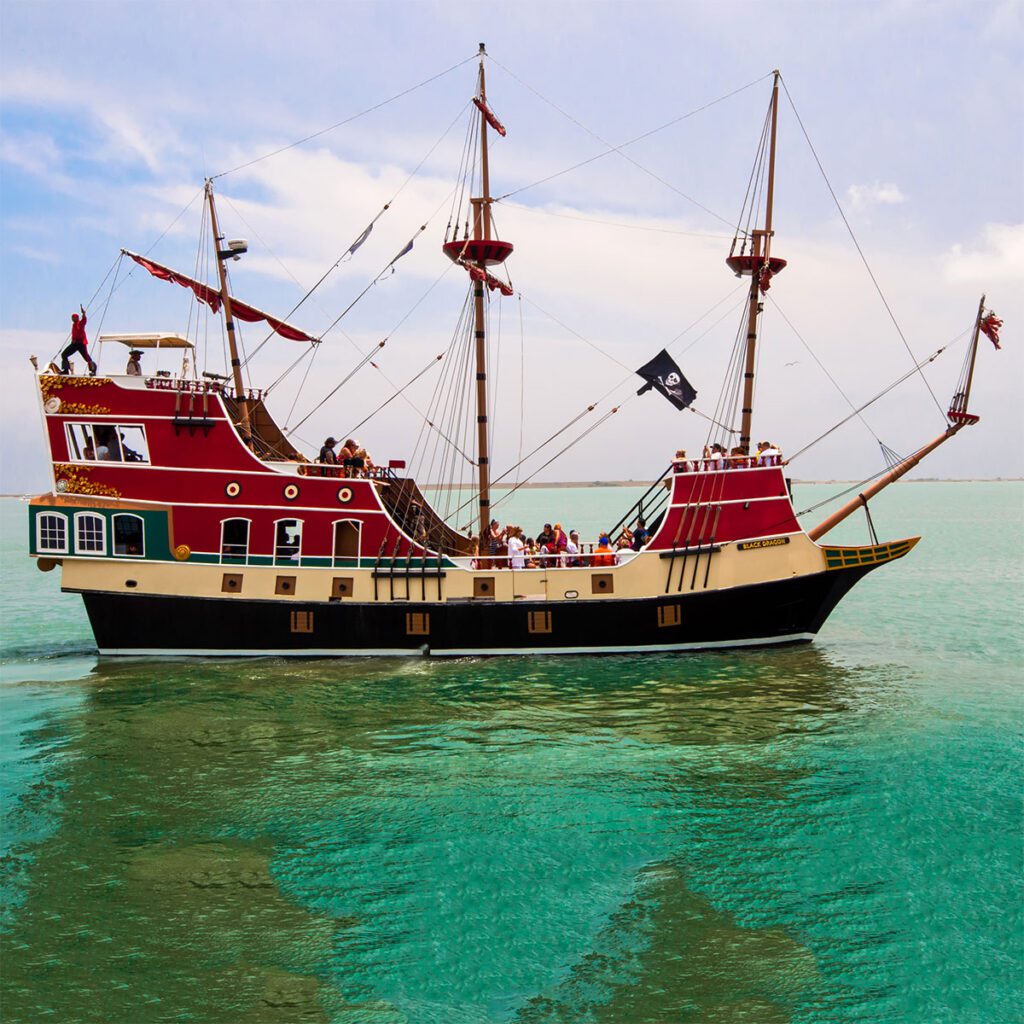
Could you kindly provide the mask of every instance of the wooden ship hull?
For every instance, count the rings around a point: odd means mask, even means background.
[[[417,488],[395,468],[350,478],[339,467],[259,459],[239,433],[237,405],[221,385],[153,378],[88,378],[41,374],[40,402],[52,459],[53,491],[30,502],[30,550],[42,570],[61,566],[63,591],[82,594],[100,654],[298,655],[423,654],[441,655],[666,651],[811,641],[842,596],[868,571],[909,551],[916,539],[855,548],[819,546],[798,526],[781,466],[706,469],[701,465],[667,473],[651,502],[659,519],[649,545],[609,566],[585,552],[577,565],[513,570],[506,559],[475,558],[457,549],[465,540],[449,530],[446,553],[416,540],[407,519],[413,500],[421,509],[418,529],[435,537],[443,526]],[[97,438],[114,431],[141,461],[84,460],[76,442],[86,428]],[[278,439],[266,410],[257,405],[263,438]]]

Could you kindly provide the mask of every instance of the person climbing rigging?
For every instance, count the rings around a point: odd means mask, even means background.
[[[89,367],[91,376],[96,376],[97,366],[88,353],[88,342],[85,330],[87,317],[84,307],[80,305],[80,314],[72,314],[71,343],[61,352],[61,373],[67,375],[70,371],[69,359],[72,355],[79,354],[85,359]]]

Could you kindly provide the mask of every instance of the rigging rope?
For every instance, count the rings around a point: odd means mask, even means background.
[[[441,144],[470,104],[467,100],[456,116],[378,213],[336,260],[308,290],[282,319],[289,322],[295,313],[319,288],[338,267],[363,244],[377,222],[390,208],[434,152]],[[255,235],[276,261],[299,287],[304,287],[273,251],[269,245],[250,224],[225,194],[224,199],[232,209]],[[273,337],[276,332],[272,329],[256,348],[250,358],[254,357]]]
[[[791,463],[795,459],[835,431],[918,372],[923,366],[931,363],[952,346],[962,340],[969,331],[965,331],[938,349],[931,355],[917,364],[877,394],[809,443],[801,448],[786,461]]]
[[[923,371],[923,367],[928,360],[919,364],[873,272],[850,224],[813,145],[789,91],[784,78],[780,75],[783,88],[804,137],[836,207],[873,285],[887,312],[902,342],[914,364],[914,372],[919,372],[924,383],[943,419],[944,423],[948,422],[946,411],[939,402]]]
[[[211,180],[229,175],[301,145],[350,123],[389,104],[449,74],[478,57],[477,52],[456,64],[398,93],[340,121],[293,142],[220,173],[211,176]]]
[[[728,226],[732,227],[731,222],[674,186],[624,152],[625,148],[652,136],[752,87],[770,76],[771,72],[747,84],[623,143],[616,145],[610,143],[516,75],[488,53],[488,58],[520,84],[607,148],[605,151],[537,181],[506,193],[494,201],[498,202],[561,176],[604,157],[614,152],[672,191]]]
[[[660,228],[642,225],[632,225],[623,222],[556,212],[538,207],[533,207],[518,203],[504,202],[503,206],[531,213],[540,214],[587,223],[591,223],[615,227],[622,229],[680,236],[707,238],[727,240],[733,236],[717,233],[687,231],[678,229]]]

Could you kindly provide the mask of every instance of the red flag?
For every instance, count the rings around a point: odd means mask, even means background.
[[[1004,322],[991,311],[980,323],[980,329],[993,343],[997,350],[1001,349],[999,337],[999,331]]]
[[[487,122],[500,136],[505,137],[507,133],[505,127],[501,124],[485,102],[478,98],[474,98],[473,102],[480,111]]]

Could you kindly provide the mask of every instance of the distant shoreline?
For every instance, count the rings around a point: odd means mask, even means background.
[[[562,489],[604,487],[627,487],[631,488],[648,487],[652,485],[652,480],[619,480],[605,481],[596,481],[532,482],[519,484],[517,489]],[[999,483],[1024,482],[1024,478],[999,478],[916,478],[908,480],[904,479],[900,483]],[[851,479],[830,479],[808,480],[794,478],[791,483],[815,485],[858,484],[863,482]],[[0,493],[0,499],[7,498],[19,499],[32,497],[36,494],[49,492],[36,492],[32,493]],[[439,484],[420,484],[420,488],[424,491],[446,490],[446,486]],[[470,484],[454,485],[453,490],[476,491],[476,485]],[[492,488],[496,491],[512,490],[512,488],[499,485]]]

